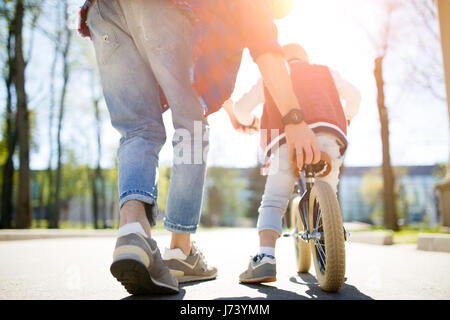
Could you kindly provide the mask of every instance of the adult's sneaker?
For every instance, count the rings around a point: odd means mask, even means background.
[[[181,249],[166,249],[163,256],[163,260],[172,273],[177,279],[179,283],[191,282],[192,281],[210,280],[217,277],[217,268],[213,267],[209,267],[202,252],[198,248],[194,241],[192,247],[191,253],[188,257],[183,253]]]
[[[272,282],[276,281],[276,260],[274,256],[263,254],[258,254],[250,259],[247,270],[242,273],[239,277],[239,283],[257,283]]]
[[[179,293],[178,282],[164,263],[156,243],[153,239],[146,237],[139,233],[132,233],[127,235],[119,237],[117,240],[113,256],[113,262],[110,268],[112,274],[127,290],[130,294],[137,295],[147,295],[174,294]]]

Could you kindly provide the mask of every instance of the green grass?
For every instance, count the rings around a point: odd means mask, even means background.
[[[433,228],[428,227],[430,226],[422,225],[414,225],[410,226],[402,227],[399,231],[393,231],[393,239],[394,243],[399,244],[416,244],[418,240],[418,235],[421,233],[443,233],[450,234],[450,232],[442,230],[440,226]],[[368,230],[351,231],[354,232],[360,232],[381,231],[390,231],[382,226],[375,226]]]

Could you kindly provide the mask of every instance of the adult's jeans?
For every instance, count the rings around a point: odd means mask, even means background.
[[[173,139],[174,157],[164,221],[164,225],[167,230],[178,233],[192,233],[196,231],[199,222],[206,168],[206,157],[208,146],[208,126],[199,100],[191,84],[193,37],[193,27],[190,13],[166,0],[97,0],[90,9],[87,21],[92,36],[104,94],[113,126],[120,132],[121,136],[118,152],[118,172],[119,206],[130,200],[139,200],[146,204],[146,209],[153,208],[148,216],[152,227],[155,223],[157,194],[159,153],[166,140],[166,134],[163,122],[160,101],[160,87],[164,93],[170,106],[175,133]]]

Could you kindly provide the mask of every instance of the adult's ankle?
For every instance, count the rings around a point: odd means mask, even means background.
[[[144,204],[142,202],[134,200],[129,201],[125,202],[120,211],[120,227],[121,227],[127,224],[136,222],[140,223],[140,224],[150,238],[151,234],[151,227],[146,215]]]

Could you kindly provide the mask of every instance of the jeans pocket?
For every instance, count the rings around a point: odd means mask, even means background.
[[[114,12],[110,10],[106,10],[103,13],[103,4],[101,0],[97,0],[90,9],[88,14],[87,21],[91,34],[95,49],[98,62],[101,66],[107,64],[119,46],[116,32],[114,30],[114,26],[109,20],[114,18]],[[119,19],[118,15],[115,16]],[[111,13],[111,16],[107,15]]]

